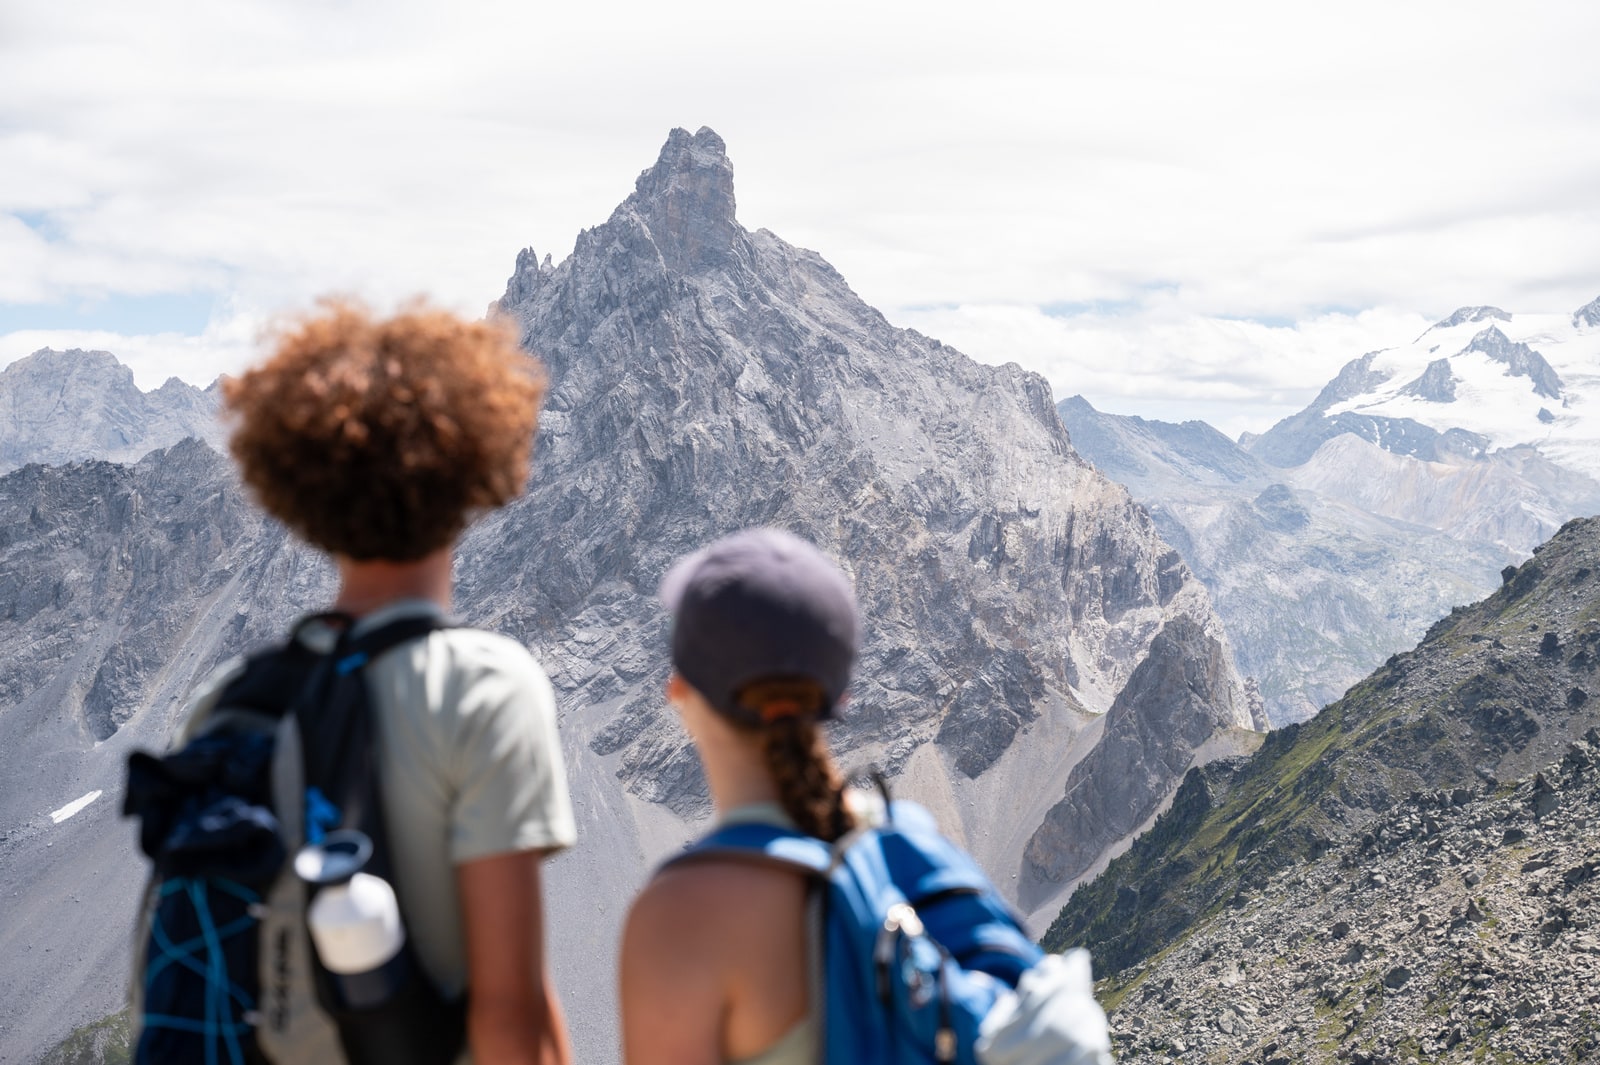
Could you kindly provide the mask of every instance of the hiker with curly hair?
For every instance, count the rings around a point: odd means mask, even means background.
[[[384,319],[351,302],[330,301],[282,333],[266,362],[223,384],[225,408],[235,424],[230,446],[246,485],[269,514],[334,563],[339,587],[328,612],[302,620],[278,655],[313,661],[383,631],[406,631],[398,643],[339,661],[338,673],[353,671],[365,681],[367,740],[382,840],[404,940],[430,1003],[437,1001],[443,1018],[398,1057],[390,1057],[410,1005],[390,1003],[391,1013],[360,1012],[384,971],[343,977],[316,925],[317,903],[330,888],[307,888],[293,877],[324,877],[327,854],[306,865],[293,848],[342,823],[337,797],[306,791],[305,840],[294,834],[287,869],[272,880],[263,920],[283,898],[304,909],[292,934],[263,936],[262,997],[232,1027],[205,1022],[231,1039],[241,1031],[268,1060],[315,1063],[362,1059],[565,1063],[570,1057],[564,1021],[545,965],[540,863],[576,840],[550,683],[527,649],[505,636],[450,624],[453,547],[470,522],[518,497],[525,485],[545,378],[502,323],[469,321],[419,303]],[[238,704],[250,659],[227,665],[193,697],[180,743],[206,734],[215,710]],[[317,716],[290,705],[287,715],[301,714],[306,770],[330,752],[318,748]],[[185,1038],[184,1023],[145,1012],[146,1034],[167,1024],[171,1039]],[[388,1049],[363,1051],[362,1025]],[[348,879],[339,905],[363,904]],[[301,1021],[320,1010],[336,1019],[335,1026]],[[302,956],[314,941],[321,971]]]

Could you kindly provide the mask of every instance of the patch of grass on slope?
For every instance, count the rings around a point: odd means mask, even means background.
[[[1189,927],[1225,906],[1241,882],[1253,883],[1295,860],[1320,854],[1328,843],[1314,804],[1338,781],[1328,754],[1343,731],[1343,704],[1337,704],[1310,721],[1272,732],[1255,756],[1245,762],[1217,763],[1188,773],[1169,811],[1093,883],[1079,887],[1042,940],[1048,949],[1059,950],[1081,943],[1091,945],[1098,967],[1111,976],[1174,943]]]
[[[1078,888],[1042,940],[1047,949],[1089,946],[1101,973],[1112,978],[1180,941],[1197,925],[1230,904],[1240,904],[1279,870],[1319,855],[1350,830],[1352,812],[1382,808],[1409,788],[1438,786],[1443,778],[1471,771],[1454,747],[1482,725],[1459,719],[1457,686],[1468,672],[1498,684],[1497,649],[1527,639],[1531,621],[1548,620],[1556,597],[1578,597],[1575,621],[1585,629],[1600,597],[1584,598],[1593,572],[1600,569],[1600,520],[1572,521],[1486,600],[1472,607],[1459,607],[1435,624],[1415,651],[1397,655],[1310,721],[1271,733],[1253,759],[1217,763],[1188,773],[1167,813],[1093,882]],[[1132,973],[1111,983],[1122,985],[1137,977]]]
[[[128,1065],[131,1055],[131,1039],[129,1018],[125,1010],[76,1029],[41,1059],[41,1065]]]

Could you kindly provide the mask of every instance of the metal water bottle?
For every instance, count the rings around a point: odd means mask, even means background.
[[[347,829],[330,832],[320,843],[305,845],[295,857],[294,870],[304,882],[318,887],[306,914],[309,928],[319,961],[331,974],[345,1005],[356,1010],[381,1005],[396,993],[408,975],[403,950],[405,933],[395,893],[387,881],[362,871],[372,854],[372,841],[362,832]]]

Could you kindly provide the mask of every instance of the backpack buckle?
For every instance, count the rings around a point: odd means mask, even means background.
[[[889,908],[884,921],[883,932],[889,936],[899,932],[911,937],[921,937],[924,933],[924,926],[913,907],[903,902],[894,904]]]

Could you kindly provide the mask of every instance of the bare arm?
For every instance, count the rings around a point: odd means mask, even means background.
[[[727,1007],[716,952],[716,934],[703,918],[705,907],[694,896],[693,878],[672,871],[649,883],[632,907],[624,930],[620,967],[623,1055],[626,1065],[717,1065],[721,1062],[722,1026]]]
[[[474,1058],[481,1065],[568,1065],[571,1057],[565,1026],[554,989],[545,970],[540,869],[543,851],[524,851],[487,857],[460,864],[456,870],[468,968],[468,1037]]]

